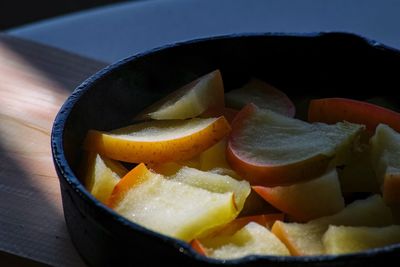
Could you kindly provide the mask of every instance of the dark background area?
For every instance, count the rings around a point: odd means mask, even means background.
[[[0,0],[0,31],[3,30],[40,20],[68,13],[99,6],[121,2],[126,2],[130,0]]]

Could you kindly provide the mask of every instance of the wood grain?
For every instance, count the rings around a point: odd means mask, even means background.
[[[0,252],[7,253],[53,266],[85,266],[72,245],[67,232],[62,210],[59,183],[53,166],[50,148],[50,133],[53,120],[61,105],[74,88],[90,75],[106,65],[106,64],[35,43],[0,34]]]

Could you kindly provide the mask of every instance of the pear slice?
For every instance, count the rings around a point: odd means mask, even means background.
[[[304,222],[324,216],[331,215],[338,212],[344,208],[344,200],[341,193],[340,185],[336,170],[337,169],[332,169],[332,170],[317,178],[307,181],[294,184],[287,186],[267,187],[257,186],[253,186],[253,189],[268,202],[278,209],[289,215],[289,216],[296,221]]]
[[[87,135],[85,140],[84,147],[86,150],[93,151],[113,159],[135,163],[145,162],[146,163],[159,163],[171,161],[179,161],[191,159],[198,154],[214,145],[226,136],[230,130],[230,125],[223,116],[218,118],[196,118],[185,120],[151,121],[135,124],[108,132],[103,132],[94,130],[90,130]]]
[[[120,180],[128,171],[122,164],[116,161],[107,158],[98,154],[92,152],[88,152],[84,157],[82,165],[82,171],[83,179],[85,186],[90,193],[101,202],[105,203],[111,194],[115,186]]]
[[[395,205],[400,206],[400,138],[400,134],[385,124],[379,124],[374,135],[371,139],[371,157],[372,165],[376,173],[378,180],[382,186],[383,198],[388,205]]]
[[[253,78],[242,87],[237,89],[232,90],[226,93],[225,96],[226,105],[231,108],[234,108],[239,110],[243,108],[247,103],[253,103],[257,106],[264,109],[268,109],[289,117],[294,117],[295,113],[295,107],[291,100],[287,96],[286,94],[263,81],[258,79]]]
[[[286,223],[278,221],[272,226],[272,231],[289,249],[292,255],[319,255],[325,252],[322,240],[323,235],[330,225],[361,226],[365,226],[378,227],[391,225],[393,221],[391,210],[387,207],[379,195],[374,195],[364,200],[359,200],[350,204],[344,209],[338,213],[330,216],[322,217],[304,224],[296,223]]]
[[[115,187],[108,201],[108,205],[121,215],[134,222],[154,231],[176,238],[186,241],[189,241],[197,237],[207,230],[223,225],[231,221],[237,216],[238,212],[235,203],[233,192],[216,193],[198,187],[194,187],[182,182],[167,179],[163,176],[148,170],[144,164],[139,164],[125,176],[121,180]]]
[[[228,142],[227,153],[227,159],[233,169],[242,177],[248,180],[254,185],[274,186],[294,183],[300,181],[310,179],[324,173],[330,163],[334,159],[333,165],[339,165],[345,162],[364,126],[345,122],[332,125],[319,123],[313,124],[287,117],[271,111],[261,109],[250,103],[239,112],[232,124],[232,131]]]
[[[200,241],[205,249],[206,255],[213,258],[226,259],[235,259],[250,255],[283,255],[287,256],[290,255],[288,250],[282,242],[272,233],[266,228],[254,222],[251,222],[232,235],[228,236],[224,235]]]
[[[170,94],[158,102],[152,105],[140,113],[136,118],[141,119],[169,120],[195,118],[210,109],[215,113],[221,114],[221,111],[224,107],[224,89],[221,74],[219,70],[216,70],[195,80]]]
[[[369,249],[382,247],[393,244],[400,243],[400,225],[390,225],[392,226],[380,227],[361,227],[339,226],[330,226],[322,238],[326,254],[339,254],[360,252]]]

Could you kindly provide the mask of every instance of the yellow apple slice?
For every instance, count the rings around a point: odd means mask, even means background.
[[[330,226],[322,238],[325,249],[325,253],[330,254],[336,254],[355,253],[370,249],[382,247],[393,244],[400,243],[400,225],[390,225],[392,226],[380,227],[361,227],[339,226]]]
[[[294,117],[295,113],[295,107],[291,100],[287,96],[286,94],[263,81],[254,78],[247,82],[243,87],[236,89],[230,91],[225,94],[226,106],[240,110],[248,103],[253,103],[257,106],[264,109],[268,109],[276,112],[290,117]]]
[[[400,205],[400,138],[400,134],[388,126],[383,124],[379,124],[374,135],[371,139],[371,155],[372,165],[377,175],[378,180],[382,186],[383,198],[388,205]]]
[[[231,167],[242,177],[248,180],[254,185],[272,186],[289,184],[315,177],[325,172],[332,159],[334,159],[335,164],[339,165],[346,161],[346,156],[352,149],[356,139],[362,130],[364,126],[348,123],[339,123],[335,125],[320,124],[313,124],[287,117],[271,111],[261,109],[250,103],[239,112],[232,124],[232,131],[228,142],[227,159]]]
[[[173,92],[158,102],[152,105],[146,109],[137,116],[137,119],[147,119],[149,118],[157,120],[164,120],[187,119],[196,117],[210,109],[215,111],[224,109],[224,89],[221,74],[219,70],[214,71],[201,77]]]
[[[218,193],[209,191],[198,187],[194,187],[181,182],[168,179],[147,169],[144,164],[139,164],[125,176],[122,179],[116,186],[107,204],[121,215],[134,222],[154,231],[176,238],[186,241],[190,241],[209,229],[225,224],[233,220],[236,216],[238,212],[235,205],[233,192]]]
[[[219,193],[234,192],[235,204],[238,212],[241,211],[247,198],[250,193],[251,189],[249,183],[246,181],[240,181],[236,180],[229,176],[225,175],[221,175],[209,172],[207,172],[184,166],[178,171],[173,175],[168,178],[174,181],[184,183],[192,186],[204,189],[211,192]]]
[[[323,235],[330,225],[359,226],[365,226],[378,227],[391,225],[393,222],[391,211],[385,204],[379,195],[375,195],[363,200],[359,200],[350,204],[344,209],[337,214],[320,218],[304,224],[296,223],[286,223],[278,221],[272,226],[272,231],[289,249],[292,255],[319,255],[325,252],[322,240]]]
[[[128,171],[122,164],[116,161],[107,158],[96,153],[88,152],[85,156],[82,164],[83,176],[84,183],[87,190],[96,198],[104,204],[111,194],[115,186],[120,180]]]
[[[283,255],[287,256],[290,255],[288,250],[282,242],[272,233],[266,228],[254,222],[251,222],[232,235],[228,236],[225,235],[221,236],[217,236],[209,239],[201,240],[201,244],[204,246],[207,256],[214,258],[225,259],[232,259],[239,258],[250,255]]]
[[[324,216],[331,215],[338,212],[344,208],[344,200],[341,193],[340,185],[337,174],[336,169],[332,169],[332,170],[321,176],[315,179],[287,186],[269,187],[253,186],[253,189],[268,202],[280,210],[287,214],[296,221],[304,222]]]
[[[227,135],[230,130],[229,124],[223,116],[218,118],[209,118],[203,119],[197,118],[186,120],[154,121],[145,122],[133,125],[108,132],[103,132],[94,130],[90,130],[87,135],[84,145],[85,149],[99,153],[113,159],[135,163],[145,162],[146,163],[155,163],[186,160],[190,159],[215,144]]]

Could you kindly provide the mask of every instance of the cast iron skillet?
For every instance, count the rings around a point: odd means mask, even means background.
[[[111,65],[95,74],[79,86],[65,102],[55,120],[51,138],[53,158],[60,181],[65,219],[73,242],[83,259],[91,266],[153,266],[158,264],[178,266],[322,266],[361,266],[387,264],[400,258],[400,248],[399,244],[355,254],[340,256],[290,257],[272,256],[249,256],[238,260],[224,261],[209,259],[195,253],[186,243],[155,233],[125,219],[102,204],[88,193],[77,176],[82,141],[88,129],[108,130],[129,124],[135,114],[167,93],[192,80],[217,68],[221,70],[226,90],[238,87],[252,77],[260,78],[276,86],[293,98],[303,96],[334,97],[338,96],[362,99],[378,95],[394,101],[399,106],[395,96],[399,89],[400,52],[375,42],[352,34],[342,33],[290,34],[261,34],[243,34],[209,38],[170,45],[128,58]]]

